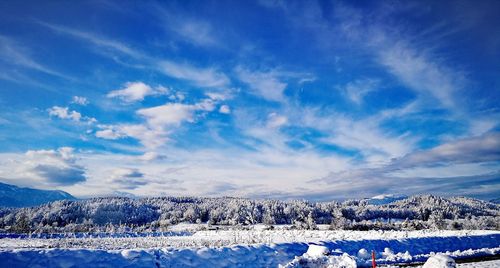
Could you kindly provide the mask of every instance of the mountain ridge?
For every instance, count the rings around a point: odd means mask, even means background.
[[[62,200],[77,200],[72,195],[66,192],[59,190],[44,190],[32,188],[24,187],[20,187],[6,183],[0,182],[0,206],[7,207],[29,207],[36,206],[55,201]]]

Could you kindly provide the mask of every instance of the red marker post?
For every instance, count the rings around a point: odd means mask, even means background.
[[[372,252],[372,268],[376,268],[375,252],[373,249]]]

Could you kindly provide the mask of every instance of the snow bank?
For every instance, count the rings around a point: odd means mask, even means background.
[[[308,248],[307,252],[300,256],[295,257],[292,261],[283,266],[281,264],[280,267],[287,268],[297,268],[301,267],[320,268],[357,268],[356,260],[347,254],[344,253],[340,255],[331,255],[337,253],[336,251],[331,252],[327,247],[320,245],[310,244]]]
[[[78,249],[58,248],[54,249],[12,248],[6,248],[0,249],[0,262],[2,267],[130,267],[264,267],[277,267],[281,265],[288,267],[309,267],[317,264],[321,267],[354,267],[352,260],[361,267],[371,266],[371,250],[375,251],[378,264],[391,264],[407,262],[425,261],[436,253],[442,253],[457,258],[482,256],[500,253],[500,234],[486,234],[488,235],[464,236],[426,237],[387,239],[339,240],[308,244],[299,242],[272,244],[238,245],[222,247],[164,248],[112,250],[92,249]],[[136,238],[138,245],[148,238]],[[98,241],[105,238],[91,238]],[[116,240],[123,241],[120,237]],[[164,239],[172,239],[171,236]]]
[[[460,231],[432,231],[428,230],[414,231],[330,231],[304,230],[284,230],[276,228],[272,230],[227,230],[197,231],[193,233],[184,231],[176,231],[152,233],[123,233],[111,234],[107,233],[87,234],[40,234],[24,235],[0,234],[0,248],[74,248],[97,249],[114,250],[136,248],[168,248],[205,247],[203,246],[219,247],[243,244],[255,244],[290,243],[294,242],[305,243],[321,243],[322,241],[373,240],[416,239],[428,237],[463,237],[493,235],[500,235],[499,231],[464,230]],[[356,255],[356,252],[348,254]],[[360,246],[357,250],[364,247]]]
[[[74,268],[101,267],[149,267],[153,268],[166,267],[205,267],[209,268],[218,267],[277,267],[288,262],[296,256],[301,255],[307,250],[307,244],[291,243],[292,244],[239,246],[215,248],[189,248],[179,249],[167,248],[163,249],[103,250],[71,249],[24,249],[0,250],[0,259],[1,267],[36,267],[45,268],[49,267],[62,268],[70,267]]]
[[[311,244],[309,246],[307,251],[306,254],[311,257],[322,257],[326,255],[329,255],[329,250],[327,247],[319,245]]]
[[[437,254],[435,255],[430,257],[425,263],[422,268],[455,268],[456,264],[454,260],[448,256],[447,256],[443,254]]]
[[[352,257],[347,254],[344,254],[340,256],[330,256],[310,257],[305,255],[301,257],[297,257],[292,261],[283,266],[280,265],[280,267],[285,268],[307,268],[305,267],[312,268],[357,268],[356,261]]]
[[[386,239],[345,240],[327,241],[322,244],[332,250],[336,249],[352,256],[357,256],[358,264],[365,266],[369,266],[371,262],[371,257],[368,252],[375,251],[377,263],[384,264],[399,263],[422,262],[426,261],[431,255],[431,253],[443,253],[458,258],[465,258],[479,256],[494,255],[500,253],[500,234],[492,234],[488,235],[444,237],[426,237],[414,238]]]
[[[493,261],[488,261],[469,263],[462,263],[457,265],[457,268],[496,268],[500,267],[500,260],[491,260]]]

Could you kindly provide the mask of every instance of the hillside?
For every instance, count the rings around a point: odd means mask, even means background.
[[[97,198],[75,201],[56,201],[38,207],[17,209],[0,209],[0,229],[23,232],[28,231],[57,232],[66,231],[73,232],[100,231],[104,230],[113,231],[117,227],[139,231],[155,231],[181,222],[198,223],[205,223],[209,225],[241,225],[264,224],[268,225],[285,224],[298,229],[315,229],[317,224],[330,224],[332,229],[367,230],[373,229],[387,230],[450,229],[499,229],[500,206],[496,204],[463,197],[447,198],[429,195],[414,196],[384,205],[373,205],[364,200],[350,200],[343,202],[327,202],[317,203],[305,201],[257,200],[238,198],[226,198],[165,197],[133,199],[123,197]]]
[[[63,191],[55,190],[44,190],[28,188],[24,188],[4,183],[0,183],[0,206],[9,207],[27,207],[36,206],[50,202],[61,200],[76,200],[73,196]]]

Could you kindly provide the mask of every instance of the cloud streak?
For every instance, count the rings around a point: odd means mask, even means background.
[[[248,85],[251,90],[251,93],[270,101],[276,101],[281,102],[285,100],[284,94],[287,84],[279,80],[279,78],[277,74],[273,72],[265,72],[251,71],[238,67],[236,71],[238,78],[244,83]]]
[[[159,64],[159,70],[165,74],[171,77],[178,79],[187,81],[195,85],[200,87],[213,88],[223,88],[229,85],[230,81],[228,77],[224,74],[218,71],[214,68],[201,68],[197,67],[184,63],[178,63],[171,61],[160,61]]]
[[[315,181],[339,189],[334,192],[339,195],[343,189],[351,189],[351,191],[358,191],[366,196],[387,193],[397,193],[416,194],[429,193],[447,195],[472,195],[478,197],[488,196],[497,191],[500,187],[498,180],[500,176],[500,152],[497,148],[500,141],[500,133],[489,133],[482,136],[463,139],[444,144],[428,150],[412,152],[402,157],[394,159],[389,163],[379,167],[351,169],[334,173]],[[474,185],[481,186],[474,189]]]
[[[83,40],[92,44],[98,47],[104,48],[121,53],[122,55],[126,55],[138,59],[143,59],[147,57],[141,52],[123,43],[103,37],[96,35],[92,33],[63,26],[59,25],[52,24],[40,21],[37,21],[39,25],[41,25],[55,32],[71,36],[78,39]]]
[[[8,63],[11,64],[24,67],[30,69],[54,76],[66,79],[71,79],[71,78],[40,63],[36,61],[29,56],[29,52],[23,45],[16,42],[10,38],[0,35],[0,54],[2,59]]]
[[[145,96],[160,95],[164,95],[169,93],[169,90],[166,88],[161,86],[154,88],[142,82],[127,82],[122,89],[113,90],[107,94],[107,98],[119,98],[126,102],[135,102],[144,100]]]

